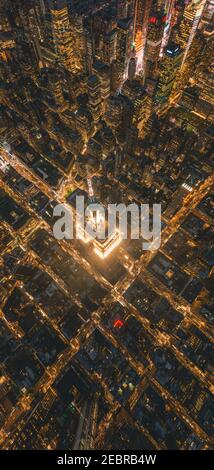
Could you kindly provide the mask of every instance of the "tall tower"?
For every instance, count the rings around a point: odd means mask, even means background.
[[[207,0],[194,0],[189,4],[187,5],[184,12],[184,16],[180,26],[180,30],[177,37],[177,41],[180,45],[184,52],[182,64],[183,65],[185,61],[190,47],[197,29],[206,1]]]
[[[161,8],[165,11],[166,17],[165,26],[163,35],[162,46],[162,50],[165,48],[169,40],[170,35],[173,24],[174,17],[175,3],[176,0],[161,0],[160,3],[161,4]]]
[[[103,37],[103,46],[101,54],[101,57],[102,61],[108,65],[110,65],[112,61],[116,59],[116,55],[117,37],[117,32],[116,28],[106,33]]]
[[[120,79],[121,84],[126,77],[127,73],[128,62],[130,56],[131,48],[132,33],[131,29],[132,25],[132,20],[128,18],[118,20],[117,42],[116,58],[117,62],[119,77],[121,78]]]
[[[142,136],[144,130],[145,124],[148,119],[150,115],[151,109],[151,99],[145,91],[144,87],[142,86],[140,81],[136,80],[131,81],[127,80],[123,87],[123,94],[128,99],[130,106],[130,113],[132,117],[132,121],[131,124],[139,131],[139,135]]]
[[[176,86],[173,91],[175,94],[179,92],[188,84],[189,80],[193,78],[197,80],[198,72],[201,67],[203,60],[205,56],[204,52],[206,43],[205,36],[202,31],[198,29],[196,33],[189,49],[188,54],[185,61],[178,74],[176,81]],[[207,58],[206,65],[207,66],[210,60]]]
[[[62,107],[65,105],[65,101],[61,84],[60,77],[57,71],[58,70],[50,69],[48,71],[48,77],[49,87],[51,91],[54,98],[55,102],[57,106]]]
[[[65,69],[70,72],[75,72],[75,67],[73,51],[73,44],[72,39],[71,28],[66,0],[45,0],[46,13],[45,22],[45,33],[47,44],[46,50],[49,49],[55,58],[59,60],[59,61]],[[48,52],[46,55],[48,56]]]
[[[132,57],[129,62],[128,73],[128,78],[129,80],[133,80],[135,78],[136,70],[136,58],[134,57]]]
[[[90,68],[90,60],[91,50],[90,38],[84,24],[84,19],[83,15],[73,13],[70,17],[71,34],[72,40],[72,48],[74,68],[73,72],[83,72]]]
[[[195,80],[200,90],[200,94],[197,106],[198,111],[201,113],[212,122],[214,121],[214,112],[213,114],[214,106],[214,96],[213,92],[214,86],[214,66],[213,61],[209,59],[213,56],[213,43],[214,35],[208,25],[207,29],[203,33],[205,41],[205,45],[201,62],[196,69]]]
[[[42,64],[42,58],[41,43],[43,40],[43,31],[42,14],[42,10],[39,9],[39,5],[34,6],[23,1],[20,7],[20,16],[23,27],[25,32],[26,38],[27,43],[30,45],[34,52],[36,59],[37,64]]]
[[[156,77],[161,49],[166,20],[166,16],[164,10],[159,10],[155,7],[156,8],[151,9],[148,21],[148,27],[146,40],[144,61],[145,67],[145,74],[146,78],[156,78]]]
[[[95,123],[97,123],[102,113],[102,106],[101,87],[101,83],[97,75],[91,75],[88,79],[88,84],[89,104],[89,108],[93,117]]]
[[[107,65],[102,62],[98,61],[95,61],[92,68],[94,74],[99,78],[101,86],[101,90],[102,110],[102,114],[104,113],[106,105],[107,100],[110,95],[110,84],[111,86],[110,79],[110,69]]]
[[[173,43],[169,43],[164,52],[163,57],[160,68],[160,73],[157,87],[155,97],[156,102],[161,103],[159,104],[166,102],[169,98],[171,94],[173,86],[175,82],[178,70],[180,67],[182,60],[182,52],[178,44]]]
[[[114,94],[118,89],[120,85],[120,76],[118,68],[117,61],[115,60],[113,60],[111,64],[110,71],[111,69],[111,92]]]
[[[137,63],[137,70],[141,70],[143,66],[143,54],[145,43],[147,27],[148,20],[150,9],[152,4],[152,0],[136,0],[135,4],[134,23],[134,41],[136,53]]]

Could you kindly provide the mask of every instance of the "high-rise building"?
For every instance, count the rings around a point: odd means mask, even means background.
[[[61,80],[58,72],[54,69],[49,69],[48,72],[48,78],[50,91],[51,91],[54,98],[55,102],[57,106],[62,107],[65,105],[65,101],[63,93]]]
[[[118,96],[110,96],[108,100],[107,99],[106,110],[104,117],[105,121],[107,124],[112,130],[116,136],[119,132],[122,126],[124,109],[122,96],[120,95]]]
[[[175,2],[177,0],[162,0],[158,3],[160,3],[161,8],[165,11],[166,17],[165,25],[162,42],[161,51],[165,48],[168,43],[173,24],[174,20]]]
[[[93,39],[93,55],[99,59],[103,59],[103,54],[107,54],[106,48],[110,47],[114,47],[115,36],[111,36],[111,32],[116,29],[117,23],[116,18],[112,16],[112,12],[107,9],[103,8],[98,10],[90,19],[89,24],[90,22],[90,27]],[[112,60],[114,58],[114,54],[113,56]]]
[[[70,22],[72,42],[72,50],[74,65],[74,73],[85,72],[90,70],[91,64],[92,54],[92,50],[91,39],[87,29],[84,23],[84,15],[73,14],[70,18]]]
[[[143,45],[143,34],[144,16],[145,8],[144,10],[145,3],[141,0],[136,0],[135,8],[134,25],[134,43],[137,56],[137,59],[139,56],[139,62],[142,62],[142,57]]]
[[[134,21],[134,40],[135,48],[137,53],[142,50],[143,46],[143,33],[144,13],[144,9],[145,3],[141,0],[136,0],[135,6]]]
[[[44,9],[42,8],[42,17],[44,14],[43,22],[44,38],[42,45],[43,56],[46,63],[51,64],[56,58],[67,72],[77,73],[85,71],[89,68],[89,64],[87,61],[87,54],[91,54],[89,42],[88,43],[87,31],[84,25],[84,18],[82,14],[77,14],[74,10],[72,13],[68,8],[68,4],[67,0],[44,0]],[[45,9],[45,14],[43,11]]]
[[[94,74],[99,78],[101,85],[101,93],[102,109],[102,113],[104,113],[106,105],[107,100],[110,95],[111,90],[110,75],[110,67],[100,61],[95,61],[92,68]]]
[[[194,0],[186,6],[184,11],[184,15],[180,25],[179,31],[177,35],[177,41],[180,45],[184,52],[182,63],[183,65],[187,57],[188,53],[199,23],[205,4],[205,0]]]
[[[75,66],[73,50],[73,44],[72,39],[71,28],[66,0],[45,0],[48,2],[46,6],[47,7],[46,14],[46,25],[48,37],[48,48],[50,44],[53,53],[55,53],[58,59],[65,69],[70,72],[75,72]]]
[[[94,127],[93,124],[93,120],[92,115],[88,109],[86,108],[80,107],[76,113],[75,114],[75,120],[76,128],[81,135],[85,143],[87,143],[92,133]]]
[[[158,10],[157,8],[151,9],[148,21],[148,27],[146,40],[144,61],[145,67],[145,77],[147,78],[149,77],[156,78],[162,43],[166,20],[166,13],[162,10]]]
[[[178,70],[180,68],[182,59],[182,52],[179,45],[173,43],[169,43],[167,47],[166,47],[164,51],[163,56],[160,67],[160,73],[159,77],[156,91],[155,96],[155,100],[160,103],[162,103],[168,100],[171,94],[173,86],[175,82]]]
[[[120,85],[120,76],[118,67],[117,62],[115,59],[111,64],[111,92],[114,93],[117,91]]]
[[[123,158],[123,154],[121,149],[119,145],[116,146],[115,157],[115,176],[117,176],[119,174],[121,165],[122,163]]]
[[[214,86],[214,65],[213,60],[209,60],[213,55],[214,35],[208,26],[207,30],[203,32],[206,44],[204,48],[201,62],[198,67],[194,78],[199,88],[200,92],[199,98],[197,104],[197,110],[204,115],[208,119],[213,122],[214,118],[214,92],[213,94]]]
[[[132,30],[132,19],[128,18],[126,18],[118,21],[117,44],[116,56],[117,64],[120,80],[121,84],[127,75],[127,68],[131,50]]]
[[[103,37],[103,45],[101,53],[101,57],[102,61],[106,63],[108,65],[110,65],[112,61],[116,59],[117,36],[117,30],[116,28],[106,33]]]
[[[33,55],[36,59],[37,66],[43,67],[43,60],[41,46],[43,39],[42,12],[38,7],[38,3],[35,7],[32,3],[23,1],[21,5],[19,10],[20,14],[20,21],[22,25],[25,35],[25,41],[30,47],[33,51]]]
[[[136,70],[136,58],[134,57],[132,57],[129,62],[128,73],[128,78],[129,80],[133,80],[135,78]]]
[[[152,4],[152,0],[136,0],[135,4],[134,21],[134,43],[136,52],[137,62],[137,69],[140,70],[143,66],[143,55],[146,37],[147,28],[150,9]]]
[[[90,75],[88,79],[88,84],[89,104],[89,108],[92,114],[95,124],[98,122],[100,117],[102,113],[102,102],[101,87],[101,83],[97,75]]]
[[[195,108],[196,107],[199,95],[199,87],[195,86],[191,86],[193,87],[186,87],[184,91],[181,96],[180,100],[179,101],[179,105],[183,107],[189,111],[193,111]]]
[[[196,33],[189,49],[189,51],[185,61],[182,66],[179,72],[176,85],[177,90],[181,90],[188,84],[189,80],[192,80],[198,73],[199,67],[201,63],[201,59],[204,50],[206,46],[206,41],[203,32],[199,29]]]
[[[139,135],[142,135],[144,128],[144,126],[149,117],[151,113],[151,98],[146,92],[144,88],[138,80],[128,80],[124,83],[123,90],[123,95],[129,99],[132,110],[131,114],[132,118],[131,124],[137,128],[139,132]]]
[[[116,143],[115,137],[112,131],[112,129],[105,124],[104,125],[100,132],[101,137],[102,151],[102,156],[103,160],[104,160],[114,154]]]

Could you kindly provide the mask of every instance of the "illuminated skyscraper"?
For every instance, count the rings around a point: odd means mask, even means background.
[[[150,15],[148,21],[148,28],[145,49],[145,74],[146,78],[149,77],[155,78],[156,76],[161,49],[166,20],[166,16],[163,10],[158,10],[155,8],[150,11]]]
[[[212,30],[211,32],[209,26],[204,32],[205,42],[206,40],[206,45],[203,52],[203,58],[198,68],[197,72],[195,76],[195,80],[200,90],[200,94],[197,106],[198,111],[211,121],[214,122],[214,65],[213,60],[209,59],[213,57],[213,51],[214,35]]]
[[[123,115],[123,109],[124,109],[123,105],[123,101],[120,94],[120,96],[115,97],[111,96],[107,101],[106,111],[105,114],[104,118],[107,124],[112,130],[114,134],[118,134],[117,133],[122,125]]]
[[[92,114],[93,118],[96,124],[98,122],[102,112],[102,102],[101,87],[101,83],[99,79],[96,75],[91,75],[88,80],[88,84],[89,104],[89,108]]]
[[[98,61],[95,61],[93,65],[93,73],[96,74],[100,81],[101,85],[101,93],[102,109],[102,113],[104,113],[106,105],[107,100],[110,95],[110,69],[107,65],[102,62]]]
[[[87,27],[84,32],[85,38],[85,68],[87,72],[87,73],[91,74],[92,72],[93,53],[93,47],[91,34],[89,29]]]
[[[57,59],[65,69],[69,72],[75,73],[82,72],[90,68],[88,57],[91,53],[87,35],[87,31],[84,26],[84,16],[73,11],[68,11],[68,2],[65,0],[44,0],[45,12],[44,21],[44,40],[42,45],[43,55],[46,62],[51,65],[53,61]]]
[[[116,28],[106,33],[103,37],[103,45],[101,53],[101,57],[102,61],[109,65],[110,65],[112,61],[116,59],[116,55],[117,37],[117,32]]]
[[[100,132],[101,136],[102,150],[102,157],[104,160],[114,154],[115,148],[116,143],[114,134],[113,133],[111,128],[106,125],[104,125],[101,130]]]
[[[145,44],[146,34],[149,14],[152,3],[152,0],[136,0],[135,4],[134,25],[134,39],[137,61],[137,68],[138,70],[142,68],[143,64],[143,52]]]
[[[199,88],[196,86],[192,86],[194,87],[186,87],[180,98],[179,103],[179,105],[183,107],[189,111],[193,111],[195,108],[197,104],[199,93]]]
[[[133,80],[135,76],[136,72],[136,58],[134,57],[132,57],[129,62],[128,72],[128,76],[129,80]]]
[[[198,30],[195,35],[188,52],[186,59],[179,72],[176,82],[176,91],[182,90],[186,86],[190,80],[194,79],[198,74],[199,65],[201,64],[201,60],[206,43],[204,35],[202,31]]]
[[[108,64],[115,58],[115,48],[116,46],[115,41],[116,39],[115,32],[117,24],[117,21],[115,17],[113,17],[111,11],[103,9],[104,10],[100,9],[94,14],[90,20],[91,30],[93,38],[93,54],[99,59],[103,60],[104,56],[108,56]],[[112,53],[112,60],[109,56],[110,50]]]
[[[0,22],[1,40],[0,53],[3,53],[2,56],[3,61],[13,60],[13,59],[17,60],[16,68],[18,72],[19,67],[18,62],[21,63],[26,72],[33,73],[33,67],[39,62],[41,55],[39,52],[39,29],[37,30],[38,23],[36,19],[35,11],[32,7],[32,4],[23,0],[23,2],[11,4],[7,1],[4,9],[0,13]]]
[[[43,15],[42,11],[39,7],[40,5],[38,4],[34,6],[33,4],[26,2],[22,2],[22,6],[20,8],[20,18],[25,34],[27,42],[33,50],[36,58],[37,65],[43,66],[41,44],[43,40],[43,22],[42,24]]]
[[[117,62],[115,59],[111,64],[111,89],[112,93],[115,93],[118,89],[120,85],[120,76],[118,67]]]
[[[73,58],[74,62],[75,72],[84,72],[88,69],[90,69],[91,48],[90,38],[84,25],[84,19],[83,15],[73,14],[70,19],[72,42]]]
[[[179,32],[177,36],[177,40],[184,52],[182,64],[184,64],[190,47],[197,29],[205,4],[205,0],[194,0],[186,6],[183,19],[181,23]]]
[[[159,76],[157,88],[155,96],[156,102],[163,103],[169,99],[171,92],[177,76],[177,72],[180,67],[182,59],[182,52],[180,48],[177,44],[169,43],[164,52],[162,61],[160,67],[160,76]]]
[[[71,72],[75,72],[75,64],[74,59],[72,37],[68,11],[67,4],[66,0],[48,0],[46,15],[46,26],[48,30],[49,40],[49,44],[53,46],[53,51],[56,55],[61,63],[67,71]]]
[[[151,113],[151,100],[150,96],[146,93],[144,88],[138,80],[128,80],[124,83],[123,90],[123,95],[127,97],[130,101],[130,104],[132,109],[131,113],[132,117],[132,121],[131,123],[134,127],[138,129],[140,136],[143,136],[144,126],[149,117]]]
[[[132,25],[132,20],[128,18],[120,20],[119,20],[118,24],[117,41],[117,50],[116,52],[118,71],[121,83],[124,80],[127,74],[127,68],[131,50],[131,45],[132,33],[131,29]]]
[[[48,69],[48,74],[49,86],[57,106],[62,107],[65,105],[65,99],[64,99],[62,87],[60,77],[56,70],[52,69]]]
[[[162,50],[165,48],[169,40],[170,35],[173,24],[173,17],[175,4],[175,0],[161,0],[158,4],[160,3],[161,8],[165,11],[166,17],[165,26],[163,36],[162,46]]]
[[[81,106],[75,114],[75,122],[76,128],[81,135],[85,143],[87,143],[92,133],[93,129],[93,120],[92,115],[88,109],[82,107]]]

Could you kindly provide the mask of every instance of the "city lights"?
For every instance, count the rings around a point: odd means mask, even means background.
[[[211,468],[213,405],[213,297],[214,183],[213,160],[214,88],[213,50],[214,28],[214,0],[0,0],[0,366],[0,463],[3,468],[30,467],[33,462],[39,468],[67,465],[90,469],[104,465],[173,465]]]

